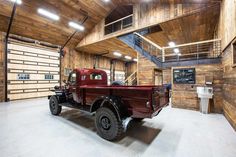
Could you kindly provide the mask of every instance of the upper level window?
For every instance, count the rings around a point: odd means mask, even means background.
[[[26,74],[22,73],[23,74],[18,74],[18,75],[17,79],[20,80],[29,80],[30,78],[30,74]]]
[[[77,77],[75,72],[74,72],[70,74],[69,79],[69,83],[74,84],[76,83],[76,77]]]
[[[102,75],[100,74],[92,73],[94,74],[90,74],[90,80],[102,80]]]
[[[125,6],[119,6],[114,10],[110,13],[110,15],[106,17],[105,22],[105,35],[121,30],[129,27],[133,25],[133,6],[131,5],[127,5]]]
[[[54,79],[54,75],[50,74],[45,74],[45,80],[53,80]]]

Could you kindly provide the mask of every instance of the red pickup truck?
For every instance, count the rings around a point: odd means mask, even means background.
[[[70,74],[67,82],[65,82],[65,86],[59,87],[55,87],[55,95],[48,96],[49,100],[49,104],[50,110],[53,115],[59,115],[61,112],[62,106],[78,109],[92,113],[96,113],[95,116],[95,124],[98,134],[103,138],[107,140],[114,140],[118,138],[123,132],[125,132],[128,124],[132,119],[141,120],[144,118],[151,118],[157,115],[161,110],[164,106],[168,105],[169,101],[169,92],[167,88],[163,86],[128,86],[120,85],[117,82],[111,85],[107,85],[107,75],[105,71],[94,69],[74,69]]]

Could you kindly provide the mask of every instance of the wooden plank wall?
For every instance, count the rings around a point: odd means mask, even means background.
[[[138,55],[138,67],[137,65],[138,69],[137,71],[138,81],[138,85],[153,85],[155,84],[154,79],[154,70],[156,67],[156,65],[155,64],[151,62],[147,59],[139,54]]]
[[[156,65],[144,57],[139,54],[138,55],[137,72],[138,81],[138,85],[155,85],[154,70],[158,68],[157,67]],[[163,80],[163,84],[170,84],[171,82],[171,70],[170,68],[168,69],[164,69],[162,70]]]
[[[196,84],[173,84],[173,74],[172,77],[172,106],[178,108],[190,109],[195,110],[199,110],[199,100],[197,96],[196,87],[199,86],[205,86],[205,81],[206,77],[213,77],[213,86],[214,94],[213,99],[210,103],[210,112],[221,113],[222,113],[222,96],[223,76],[223,69],[220,63],[217,65],[202,65],[187,67],[172,67],[172,72],[170,73],[173,73],[173,69],[184,68],[195,68],[196,72]]]
[[[223,55],[223,59],[222,61],[224,73],[223,74],[224,83],[223,86],[223,108],[225,117],[227,118],[230,123],[234,128],[236,131],[236,67],[232,67],[232,47],[230,46],[228,46]]]
[[[236,35],[236,1],[234,0],[223,0],[221,6],[221,12],[218,26],[217,35],[222,41],[222,49],[224,49],[233,39]]]
[[[4,100],[4,94],[5,96],[4,91],[5,87],[5,83],[4,79],[5,75],[4,72],[5,74],[4,69],[4,50],[5,52],[4,47],[4,36],[2,32],[0,32],[0,102],[3,102]]]
[[[75,68],[93,68],[95,62],[94,57],[96,57],[92,54],[87,53],[83,52],[79,52],[75,50],[72,50],[66,49],[66,54],[62,60],[62,69],[61,67],[62,80],[67,80],[68,76],[64,76],[64,68],[74,69]],[[99,69],[110,70],[110,63],[111,59],[106,57],[99,57],[96,64],[97,66],[95,67]],[[117,60],[115,70],[118,71],[125,71],[125,62]]]
[[[236,66],[234,69],[232,66],[232,49],[231,45],[230,45],[232,41],[236,36],[236,1],[234,0],[224,0],[222,1],[221,10],[221,14],[220,16],[217,35],[222,39],[222,49],[224,49],[222,62],[223,68],[223,78],[224,82],[223,87],[223,109],[225,117],[226,117],[235,130],[236,130]]]

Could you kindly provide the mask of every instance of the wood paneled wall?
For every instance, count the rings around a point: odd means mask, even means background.
[[[218,32],[217,34],[220,39],[221,37],[222,43],[222,49],[224,49],[233,39],[236,35],[236,0],[223,0],[221,6],[221,11],[218,28]]]
[[[156,65],[155,64],[151,62],[147,59],[139,54],[138,55],[138,63],[137,70],[138,68],[137,72],[138,80],[138,85],[153,85],[155,84],[154,79],[154,70],[156,67]]]
[[[231,45],[229,46],[228,46],[223,55],[223,59],[222,61],[224,73],[223,74],[224,83],[223,86],[223,108],[225,117],[227,118],[230,123],[234,128],[236,131],[236,67],[232,67],[232,49]]]
[[[0,102],[4,101],[4,94],[5,96],[4,91],[5,87],[5,83],[4,79],[5,75],[4,72],[5,74],[4,67],[4,50],[5,52],[4,48],[4,44],[5,46],[4,41],[4,36],[2,32],[0,32]]]
[[[155,83],[154,70],[157,69],[157,66],[153,63],[144,57],[139,54],[138,55],[137,71],[138,85],[154,85]],[[170,84],[171,82],[171,70],[170,68],[168,69],[164,69],[162,70],[163,84]]]
[[[206,77],[210,77],[213,78],[213,88],[214,94],[213,98],[210,102],[210,112],[222,113],[222,96],[223,76],[223,69],[220,63],[217,65],[202,65],[187,67],[173,67],[172,70],[172,103],[173,107],[182,108],[186,109],[199,110],[199,99],[197,96],[196,87],[201,86],[205,86],[205,81]],[[195,68],[196,72],[196,83],[194,84],[173,84],[173,69],[177,69],[179,68]]]
[[[67,80],[67,76],[64,76],[64,68],[74,69],[75,68],[93,68],[95,61],[95,55],[83,52],[79,52],[75,50],[72,50],[66,49],[66,53],[64,57],[63,59],[62,57],[62,69],[61,67],[62,80]],[[96,64],[96,68],[110,70],[110,63],[111,59],[106,57],[98,57]],[[118,71],[125,71],[125,63],[122,61],[116,60],[115,70]]]

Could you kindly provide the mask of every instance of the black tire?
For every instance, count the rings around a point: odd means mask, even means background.
[[[56,96],[51,96],[50,100],[49,101],[49,107],[52,115],[59,115],[61,112],[62,108],[63,107],[59,106],[58,100]]]
[[[120,123],[114,112],[110,109],[106,107],[101,107],[96,111],[95,124],[97,131],[98,135],[103,138],[107,140],[112,141],[117,139],[122,135],[123,131],[122,121]]]
[[[133,118],[133,121],[137,122],[141,122],[144,118]]]

